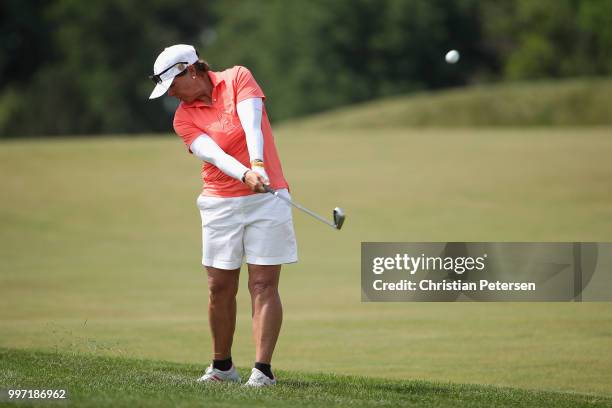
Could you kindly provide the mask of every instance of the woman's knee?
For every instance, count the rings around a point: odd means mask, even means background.
[[[249,291],[252,296],[267,296],[274,295],[278,294],[278,281],[271,279],[254,279],[249,281]]]
[[[238,274],[234,271],[227,271],[227,275],[216,273],[212,273],[209,269],[208,280],[208,284],[209,298],[213,301],[234,300],[238,290]]]

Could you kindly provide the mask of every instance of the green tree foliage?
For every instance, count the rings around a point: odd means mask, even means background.
[[[0,3],[0,136],[82,134],[169,131],[175,102],[166,97],[150,103],[147,98],[153,86],[146,78],[159,51],[173,43],[193,43],[217,71],[236,65],[248,66],[266,91],[268,108],[275,119],[288,118],[395,94],[504,79],[605,75],[612,72],[612,0],[312,0],[308,1],[290,0],[152,0],[145,2],[134,0],[5,0]],[[444,53],[453,47],[461,51],[461,63],[451,66],[443,62]]]
[[[3,43],[1,68],[3,77],[9,81],[0,88],[0,135],[7,137],[24,134],[37,135],[140,132],[150,130],[170,130],[169,114],[160,103],[150,103],[147,99],[153,84],[145,77],[151,72],[154,59],[165,46],[179,42],[196,43],[203,27],[213,24],[208,2],[150,0],[146,3],[134,0],[83,1],[79,0],[33,1],[6,0],[2,3],[1,32],[12,40],[8,43]]]
[[[580,4],[580,8],[578,14],[578,26],[584,34],[586,38],[585,45],[583,52],[584,57],[591,62],[589,65],[592,72],[599,75],[612,73],[612,1],[606,0],[583,0]]]
[[[240,64],[249,66],[264,86],[273,115],[278,119],[319,111],[345,104],[418,89],[442,87],[464,83],[485,59],[478,47],[480,38],[477,1],[411,0],[337,0],[333,1],[315,0],[307,2],[279,0],[260,1],[250,0],[231,0],[220,2],[217,11],[221,23],[217,28],[218,41],[204,50],[213,66],[219,68]],[[460,48],[465,57],[465,63],[452,69],[443,63],[444,51],[451,48]]]
[[[496,2],[481,2],[485,39],[490,42],[502,59],[502,64],[505,76],[510,79],[554,78],[573,76],[598,75],[609,75],[612,71],[612,2],[608,0],[505,0]]]

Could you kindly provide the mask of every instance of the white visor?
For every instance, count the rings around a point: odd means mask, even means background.
[[[198,61],[198,56],[194,47],[189,45],[180,44],[165,48],[158,56],[154,64],[153,74],[149,77],[157,84],[148,99],[158,98],[167,92],[176,76],[185,70],[188,66],[193,64]]]
[[[157,98],[163,95],[167,92],[173,81],[176,75],[177,75],[184,71],[187,67],[189,63],[183,62],[179,62],[170,67],[163,71],[162,75],[157,75],[158,79],[161,79],[161,82],[158,82],[154,89],[149,97],[149,99]]]
[[[174,78],[172,78],[157,84],[152,92],[149,97],[149,99],[154,99],[159,97],[165,94],[169,88]]]

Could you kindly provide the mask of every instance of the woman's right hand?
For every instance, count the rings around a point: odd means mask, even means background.
[[[252,170],[248,170],[244,176],[245,184],[254,192],[265,193],[266,191],[263,186],[265,184],[269,185],[269,182],[261,175]]]

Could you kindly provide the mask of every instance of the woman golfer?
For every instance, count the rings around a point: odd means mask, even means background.
[[[166,48],[156,59],[152,78],[156,85],[149,99],[160,97],[166,93],[181,100],[174,117],[174,128],[192,154],[203,161],[202,172],[204,187],[197,201],[202,221],[203,253],[202,262],[208,273],[209,303],[208,314],[213,343],[213,361],[198,382],[226,381],[239,382],[240,378],[232,363],[231,350],[236,318],[236,299],[241,263],[246,259],[249,276],[248,284],[252,306],[252,329],[256,348],[255,363],[246,385],[257,387],[273,385],[277,382],[271,370],[271,359],[282,323],[282,308],[278,287],[281,264],[297,262],[297,249],[290,205],[270,194],[265,194],[264,184],[289,198],[288,184],[284,177],[263,101],[266,97],[248,69],[238,66],[219,72],[212,72],[207,63],[199,59],[194,47],[181,44]]]

